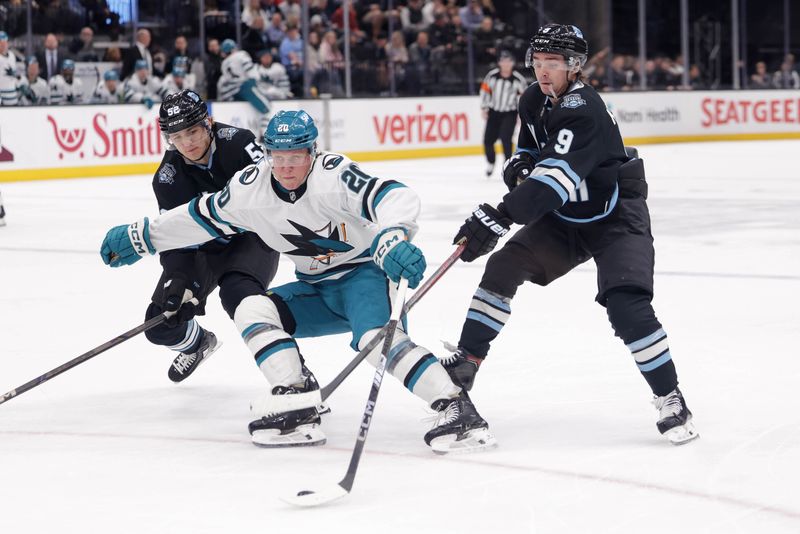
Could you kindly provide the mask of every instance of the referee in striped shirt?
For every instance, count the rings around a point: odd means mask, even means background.
[[[493,171],[496,159],[494,145],[495,141],[500,137],[506,161],[512,156],[512,138],[517,118],[517,105],[519,96],[524,92],[528,85],[527,81],[521,74],[514,70],[515,60],[511,52],[503,49],[498,56],[498,67],[489,71],[482,82],[480,89],[481,106],[483,117],[487,121],[484,136],[484,148],[487,161],[486,176],[490,177]]]

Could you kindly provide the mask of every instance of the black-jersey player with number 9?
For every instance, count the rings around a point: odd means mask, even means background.
[[[500,250],[491,255],[467,314],[457,350],[443,362],[453,378],[469,389],[490,346],[510,317],[510,303],[520,285],[527,281],[544,286],[592,258],[598,271],[597,302],[605,307],[615,334],[623,340],[652,391],[659,414],[657,429],[676,445],[698,438],[681,391],[665,332],[652,307],[654,255],[643,163],[632,148],[626,151],[615,119],[593,87],[583,84],[581,70],[588,56],[588,46],[579,28],[569,25],[549,24],[540,28],[532,39],[526,58],[526,66],[533,69],[536,80],[520,98],[518,110],[521,122],[517,153],[505,163],[504,180],[510,191],[497,206],[482,204],[462,226],[455,239],[468,239],[462,258],[467,262],[490,252],[513,223],[523,225]]]

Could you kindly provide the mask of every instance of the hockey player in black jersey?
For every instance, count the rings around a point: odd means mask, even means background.
[[[658,430],[676,445],[698,438],[681,392],[666,335],[651,306],[653,294],[654,249],[646,200],[647,190],[642,159],[626,153],[616,121],[594,89],[581,81],[581,70],[589,51],[580,29],[570,25],[548,24],[537,31],[526,56],[526,66],[533,68],[536,81],[520,97],[519,110],[521,125],[517,153],[504,165],[504,180],[510,191],[497,206],[482,203],[460,229],[454,240],[468,239],[462,259],[469,262],[491,251],[513,222],[524,226],[499,250],[490,257],[464,323],[457,350],[444,363],[451,375],[469,390],[488,349],[510,316],[510,303],[520,285],[527,280],[543,287],[593,257],[598,271],[597,302],[605,307],[615,334],[625,342],[654,395],[654,403],[659,411]]]
[[[146,336],[152,343],[165,346],[179,353],[167,372],[173,382],[181,382],[218,348],[218,341],[213,333],[200,327],[193,316],[203,314],[207,296],[218,286],[223,307],[232,320],[234,311],[243,298],[265,292],[277,269],[278,255],[255,234],[247,232],[235,236],[221,238],[193,248],[168,251],[159,254],[163,272],[146,313],[146,318],[150,319],[166,310],[178,312],[169,321],[146,332]],[[193,91],[186,90],[169,96],[162,102],[159,114],[160,128],[169,146],[153,179],[153,189],[161,212],[187,203],[203,193],[220,191],[237,171],[262,159],[263,153],[251,131],[215,122],[208,115],[205,102]],[[191,291],[193,300],[182,305],[185,291]]]

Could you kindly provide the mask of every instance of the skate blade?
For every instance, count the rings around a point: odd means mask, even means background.
[[[673,445],[683,445],[700,437],[691,420],[683,425],[675,427],[665,432],[664,435]]]
[[[324,445],[326,442],[326,437],[318,425],[314,424],[298,426],[296,430],[283,434],[277,429],[267,429],[254,431],[251,437],[253,443],[259,447],[270,448],[305,446],[313,446]]]
[[[441,436],[432,440],[430,446],[433,452],[440,455],[458,453],[468,453],[491,449],[497,446],[497,440],[487,428],[480,428],[471,430],[463,434],[457,435],[453,434],[449,435]]]

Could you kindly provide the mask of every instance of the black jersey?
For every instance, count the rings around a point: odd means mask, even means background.
[[[542,187],[519,187],[506,196],[505,203],[519,211],[522,198],[543,204],[529,207],[540,216],[544,214],[538,211],[545,207],[559,218],[572,223],[586,223],[601,219],[611,213],[619,198],[618,169],[627,159],[617,122],[595,90],[577,80],[554,105],[542,92],[537,82],[533,84],[520,96],[519,111],[521,125],[517,151],[529,152],[537,163],[529,178],[543,184],[548,191],[531,192]]]
[[[215,123],[212,129],[213,137],[208,167],[190,163],[175,149],[167,150],[157,171],[154,176],[152,184],[160,211],[165,211],[187,203],[204,192],[216,192],[222,190],[233,175],[248,165],[258,162],[263,158],[263,152],[255,142],[255,135],[248,130],[237,128],[221,123]]]
[[[211,155],[207,166],[189,163],[176,149],[167,150],[153,179],[152,186],[161,212],[186,204],[203,193],[221,191],[234,174],[245,167],[263,159],[263,151],[255,142],[255,136],[251,131],[234,127],[220,123],[215,123],[212,128]],[[235,236],[231,238],[222,238],[191,249],[168,251],[160,254],[161,263],[166,271],[179,271],[186,272],[194,262],[193,256],[196,249],[212,254],[220,254],[230,241],[231,246],[239,239]]]

